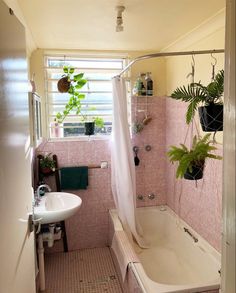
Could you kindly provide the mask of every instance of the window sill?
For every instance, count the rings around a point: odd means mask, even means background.
[[[50,138],[49,137],[48,142],[61,142],[66,141],[64,142],[73,141],[110,141],[111,139],[111,135],[94,135],[90,136],[86,136],[72,137],[52,138]]]

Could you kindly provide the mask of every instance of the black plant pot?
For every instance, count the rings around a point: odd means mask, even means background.
[[[200,121],[202,128],[203,131],[208,132],[223,131],[223,105],[218,105],[212,104],[208,106],[199,107],[198,110],[200,118]]]
[[[95,127],[95,123],[93,122],[85,122],[85,135],[94,135]]]
[[[192,172],[189,171],[189,168],[184,175],[184,178],[188,180],[198,180],[203,178],[203,172],[204,166],[193,166],[192,168]]]

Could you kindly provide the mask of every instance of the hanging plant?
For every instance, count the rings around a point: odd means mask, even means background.
[[[189,103],[186,115],[186,123],[189,124],[193,120],[196,110],[198,109],[200,117],[200,121],[202,126],[203,131],[209,131],[214,132],[223,130],[223,104],[222,97],[224,90],[224,70],[220,70],[215,77],[207,86],[202,85],[201,82],[197,83],[192,83],[187,86],[187,88],[184,86],[178,88],[171,94],[171,98]],[[203,106],[199,107],[202,102]]]
[[[74,75],[75,68],[67,66],[64,66],[63,69],[64,74],[62,78],[58,81],[58,90],[61,92],[68,92],[69,96],[69,101],[65,104],[65,108],[62,112],[58,112],[56,115],[55,121],[59,123],[62,123],[67,116],[72,110],[76,111],[76,115],[79,115],[81,111],[81,100],[85,99],[85,94],[81,94],[78,90],[82,88],[87,82],[87,80],[83,78],[84,74],[85,73],[81,73]]]
[[[218,159],[219,161],[223,157],[212,154],[211,152],[217,149],[215,146],[211,145],[210,136],[212,134],[207,134],[202,138],[198,138],[195,135],[192,142],[192,146],[189,150],[184,144],[180,144],[180,147],[173,146],[172,145],[167,153],[171,163],[178,162],[178,167],[176,173],[176,178],[183,178],[191,180],[197,180],[203,178],[203,172],[206,158]]]

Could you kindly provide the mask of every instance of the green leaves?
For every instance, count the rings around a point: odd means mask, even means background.
[[[77,90],[82,88],[87,82],[87,81],[84,77],[84,73],[74,74],[75,70],[75,68],[67,66],[63,66],[63,72],[66,74],[64,75],[70,82],[71,80],[71,84],[68,91],[69,97],[68,101],[65,105],[65,107],[63,111],[56,114],[56,120],[58,123],[62,123],[69,114],[73,111],[75,111],[76,115],[81,115],[83,121],[86,121],[87,119],[86,115],[80,112],[82,108],[81,101],[85,98],[85,94],[82,94]],[[102,128],[104,125],[104,120],[100,117],[92,117],[92,119],[97,127]],[[96,110],[95,106],[93,109],[87,109],[90,110]]]
[[[196,136],[194,136],[191,149],[188,149],[184,144],[180,144],[180,147],[172,146],[170,146],[170,150],[167,153],[171,163],[178,162],[179,164],[176,173],[176,178],[183,178],[185,173],[189,169],[191,173],[191,171],[193,166],[203,166],[206,158],[217,159],[219,160],[223,158],[222,157],[211,153],[209,152],[216,150],[216,147],[211,145],[210,137],[211,133],[207,133],[203,138],[199,138]]]
[[[85,98],[85,94],[80,94],[78,90],[79,89],[83,87],[87,82],[87,80],[83,78],[85,73],[81,73],[74,75],[75,69],[74,67],[67,66],[63,66],[63,71],[66,75],[67,79],[71,81],[71,84],[68,91],[69,97],[68,101],[65,105],[65,107],[63,111],[56,114],[56,119],[58,123],[62,123],[65,119],[71,112],[71,111],[75,111],[76,115],[80,115],[81,109],[81,100]]]
[[[40,168],[49,168],[53,170],[55,168],[56,164],[51,153],[45,155],[41,155],[40,159],[39,160]]]
[[[78,73],[80,74],[74,75],[74,81],[79,81],[83,78],[84,74],[85,73]]]
[[[185,87],[186,86],[179,87],[171,94],[171,98],[185,102],[188,102],[189,104],[186,114],[186,123],[189,124],[192,120],[199,105],[201,103],[208,105],[212,103],[217,104],[222,104],[222,101],[220,99],[223,94],[224,90],[224,70],[221,70],[216,76],[214,80],[206,86],[202,85],[201,82],[196,83],[192,83]]]
[[[104,120],[100,117],[94,117],[94,119],[93,119],[95,123],[96,127],[103,128],[104,126]]]
[[[83,79],[82,79],[78,81],[77,82],[75,86],[76,89],[79,89],[83,87],[87,82],[87,80]]]

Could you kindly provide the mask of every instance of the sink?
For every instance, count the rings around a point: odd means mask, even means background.
[[[61,192],[48,192],[42,197],[40,202],[39,205],[34,207],[34,214],[35,220],[39,220],[41,218],[40,222],[42,223],[40,224],[46,224],[58,222],[62,221],[70,217],[76,213],[76,212],[80,207],[82,203],[82,201],[80,197],[76,195],[71,193]]]

